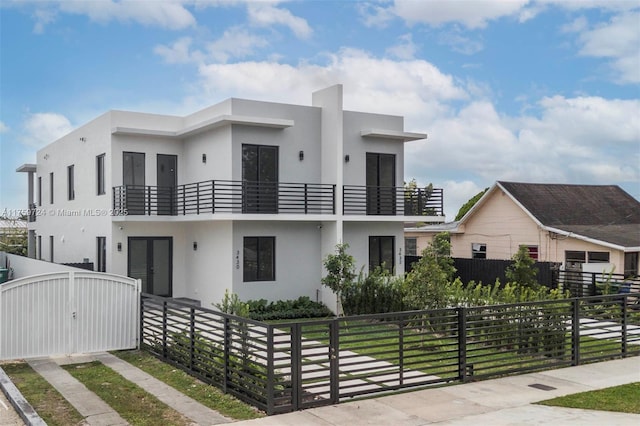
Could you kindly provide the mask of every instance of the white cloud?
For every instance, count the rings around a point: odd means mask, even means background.
[[[249,2],[247,8],[250,22],[254,25],[259,26],[264,26],[268,27],[277,24],[286,26],[299,38],[304,39],[310,37],[313,31],[305,19],[293,15],[289,10],[276,7],[274,4],[265,2]]]
[[[488,0],[480,0],[460,2],[459,1],[427,0],[418,1],[412,0],[396,0],[392,11],[410,24],[423,23],[434,26],[438,26],[449,23],[458,23],[470,29],[485,28],[490,21],[505,17],[518,16],[530,0],[504,0],[500,1]]]
[[[484,46],[482,41],[472,39],[472,38],[462,35],[462,32],[457,27],[448,31],[440,33],[438,37],[438,42],[441,44],[447,45],[451,47],[453,51],[467,55],[471,55],[483,50]]]
[[[38,9],[34,11],[33,15],[36,22],[34,25],[33,32],[37,34],[41,34],[44,32],[45,26],[54,21],[57,15],[54,10],[42,8],[43,9]]]
[[[366,2],[359,2],[355,5],[364,25],[367,27],[373,27],[382,28],[386,27],[391,20],[395,17],[395,15],[391,7],[379,6],[378,5]]]
[[[386,50],[387,54],[394,56],[399,59],[407,60],[408,59],[413,59],[417,50],[417,45],[413,42],[411,33],[408,33],[399,37],[399,43],[387,49]]]
[[[639,51],[640,41],[640,12],[628,12],[614,16],[609,22],[599,24],[590,29],[582,29],[579,36],[580,49],[579,54],[585,56],[607,58],[612,60],[610,64],[615,74],[615,79],[621,83],[640,83],[640,55]]]
[[[188,37],[182,37],[169,46],[163,45],[158,45],[154,47],[154,52],[163,58],[166,63],[173,64],[195,62],[202,60],[202,56],[201,52],[191,51],[192,38]]]
[[[239,58],[248,56],[254,53],[255,49],[267,46],[267,41],[262,37],[251,34],[245,29],[238,27],[234,27],[225,31],[222,37],[208,45],[208,50],[211,56],[216,60],[222,62],[226,62],[230,57]]]
[[[4,133],[8,131],[9,129],[9,128],[4,122],[0,121],[0,133]]]
[[[29,115],[24,122],[23,128],[25,132],[21,139],[24,144],[34,147],[39,148],[52,142],[70,132],[73,128],[69,120],[63,115],[55,113],[48,112],[44,113],[34,113]]]

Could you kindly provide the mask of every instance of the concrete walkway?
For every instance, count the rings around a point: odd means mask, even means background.
[[[71,376],[61,365],[89,362],[96,360],[111,368],[128,380],[134,383],[192,421],[197,425],[213,425],[232,422],[231,420],[212,410],[155,378],[134,366],[108,353],[37,359],[27,361],[30,366],[40,374],[60,392],[80,413],[89,425],[128,425],[125,420],[99,397],[90,391],[80,382]]]
[[[344,425],[398,425],[419,426],[432,424],[443,425],[549,425],[604,425],[637,426],[640,422],[640,415],[542,406],[531,404],[554,397],[640,381],[640,357],[629,358],[497,379],[422,390],[349,402],[254,420],[235,422],[234,426],[308,425],[313,426]],[[103,402],[60,368],[60,364],[99,360],[200,425],[218,424],[232,421],[205,407],[127,363],[109,354],[88,355],[29,361],[46,378],[73,404],[86,407],[80,413],[87,416],[87,424],[114,425],[127,424]]]

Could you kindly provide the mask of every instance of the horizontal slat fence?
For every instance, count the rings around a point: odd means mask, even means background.
[[[271,414],[337,403],[347,398],[439,384],[482,379],[640,354],[640,311],[634,301],[640,294],[625,294],[490,306],[402,312],[299,322],[264,323],[234,316],[151,295],[142,295],[141,345],[161,358]]]

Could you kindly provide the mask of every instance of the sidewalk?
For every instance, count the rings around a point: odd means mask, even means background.
[[[640,357],[629,358],[457,385],[409,392],[350,402],[247,421],[234,422],[234,426],[307,425],[311,426],[346,425],[397,425],[418,426],[430,424],[447,425],[539,425],[546,424],[567,425],[640,425],[640,415],[530,405],[536,402],[564,395],[640,381]],[[76,407],[85,416],[88,424],[114,425],[126,423],[114,411],[82,385],[69,380],[73,379],[59,364],[99,360],[189,418],[198,426],[233,422],[218,413],[205,407],[115,356],[102,354],[33,360],[29,363],[40,372],[74,405],[86,406],[83,411]],[[543,385],[541,390],[531,385]]]

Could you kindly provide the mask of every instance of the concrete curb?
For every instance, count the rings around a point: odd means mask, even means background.
[[[0,388],[23,421],[29,426],[47,426],[46,424],[24,397],[1,367],[0,368]]]

